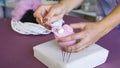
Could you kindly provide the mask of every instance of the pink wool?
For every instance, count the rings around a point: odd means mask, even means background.
[[[27,11],[31,9],[34,11],[39,7],[41,3],[40,4],[40,0],[20,0],[16,5],[14,9],[11,14],[12,14],[12,18],[16,20],[20,20]]]
[[[64,31],[63,33],[59,33],[58,30],[54,30],[54,32],[53,32],[56,39],[57,40],[62,37],[68,36],[69,35],[74,34],[74,32],[72,28],[68,25],[64,24],[66,25],[63,25],[62,29],[63,27]],[[62,46],[68,46],[72,45],[76,43],[76,40],[71,40],[73,41],[64,42],[60,42],[58,43]]]

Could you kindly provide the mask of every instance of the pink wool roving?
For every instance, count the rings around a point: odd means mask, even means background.
[[[35,11],[40,5],[40,3],[41,5],[40,0],[20,0],[16,5],[13,11],[12,12],[12,18],[16,20],[20,20],[27,11],[31,9]]]
[[[68,36],[69,35],[74,34],[74,33],[73,29],[68,25],[67,24],[63,25],[63,27],[59,30],[57,30],[57,29],[53,31],[54,35],[56,39],[57,40],[62,37]],[[63,42],[57,42],[62,46],[68,46],[72,45],[76,43],[76,40],[71,40],[73,41]]]

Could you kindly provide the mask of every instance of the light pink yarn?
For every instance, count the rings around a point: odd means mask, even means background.
[[[41,5],[40,0],[20,0],[16,5],[14,9],[11,14],[12,14],[12,18],[18,20],[20,20],[26,12],[26,11],[31,9],[35,11],[40,5],[40,3]]]

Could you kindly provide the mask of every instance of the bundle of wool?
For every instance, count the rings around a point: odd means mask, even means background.
[[[39,7],[41,3],[40,4],[40,0],[20,0],[16,5],[13,11],[12,12],[12,18],[16,20],[20,20],[27,11],[31,9],[34,11]]]

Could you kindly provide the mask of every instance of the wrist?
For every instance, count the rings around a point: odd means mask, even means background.
[[[119,23],[116,22],[111,19],[110,20],[105,18],[100,21],[99,22],[100,25],[106,28],[111,29],[112,29],[118,25]]]
[[[100,21],[99,20],[98,25],[103,33],[106,34],[110,32],[115,26],[116,25],[111,25],[108,23],[104,21]]]
[[[62,8],[65,13],[65,14],[71,11],[68,9],[71,7],[67,7],[69,6],[65,3],[61,1],[59,4],[60,4]]]

